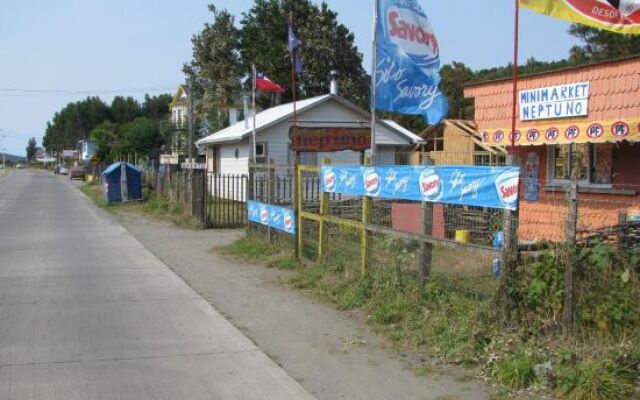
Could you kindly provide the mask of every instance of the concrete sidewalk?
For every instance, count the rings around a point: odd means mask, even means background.
[[[64,178],[45,173],[17,171],[0,182],[0,348],[0,399],[249,399],[310,399],[314,398],[134,238],[111,216],[95,207]]]

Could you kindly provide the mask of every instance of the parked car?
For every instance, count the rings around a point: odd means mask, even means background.
[[[57,168],[58,168],[58,174],[64,175],[68,175],[69,173],[69,167],[63,164],[59,164]]]
[[[19,163],[17,163],[15,167],[17,168],[15,169],[22,169],[24,167],[23,164]]]
[[[86,172],[83,166],[75,166],[70,168],[68,172],[70,180],[71,179],[77,179],[86,180]]]

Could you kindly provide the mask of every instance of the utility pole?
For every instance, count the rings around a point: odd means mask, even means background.
[[[193,162],[192,157],[193,159],[194,131],[194,107],[193,84],[193,74],[189,75],[188,89],[189,93],[188,94],[189,103],[188,108],[188,123],[189,135],[188,154],[189,162]]]
[[[5,157],[6,153],[6,148],[5,141],[7,136],[5,135],[7,134],[2,134],[4,135],[0,135],[0,137],[2,140],[2,155],[3,169],[7,168],[6,167],[6,161]]]

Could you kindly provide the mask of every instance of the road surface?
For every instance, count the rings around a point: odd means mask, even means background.
[[[96,207],[64,178],[42,172],[16,171],[0,179],[0,399],[22,400],[31,399],[63,400],[108,399],[190,399],[313,399],[306,391],[154,256],[109,215]]]

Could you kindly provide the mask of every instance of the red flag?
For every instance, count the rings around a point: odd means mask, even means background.
[[[270,80],[266,75],[262,73],[258,73],[256,79],[256,89],[270,92],[281,93],[285,92],[284,88],[276,83]]]

